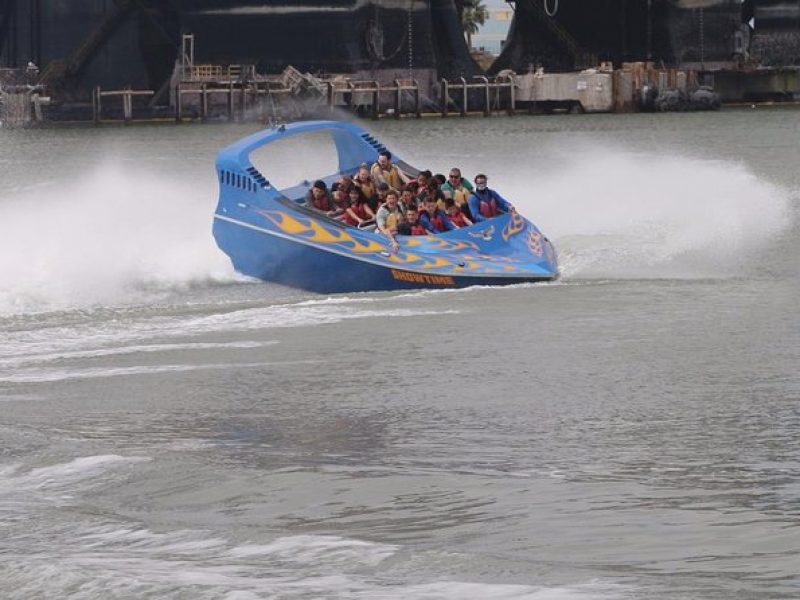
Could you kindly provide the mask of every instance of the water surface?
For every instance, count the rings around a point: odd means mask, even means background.
[[[556,242],[564,275],[553,284],[324,297],[240,278],[214,245],[209,230],[215,201],[214,153],[253,128],[239,125],[81,129],[3,132],[0,138],[0,474],[0,592],[7,598],[84,598],[599,599],[795,598],[800,596],[800,359],[798,243],[798,110],[755,110],[679,115],[612,115],[385,121],[367,124],[408,162],[443,173],[456,164],[468,175],[481,172]],[[296,180],[315,177],[315,147],[284,155],[280,173]]]

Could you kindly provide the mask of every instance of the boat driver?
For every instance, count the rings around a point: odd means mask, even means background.
[[[372,179],[376,184],[385,183],[394,189],[400,189],[409,182],[409,178],[395,165],[391,162],[392,156],[388,150],[384,150],[379,153],[377,161],[372,165],[371,172]]]

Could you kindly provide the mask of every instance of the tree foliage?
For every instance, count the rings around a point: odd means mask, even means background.
[[[478,32],[480,26],[484,25],[489,16],[489,12],[485,5],[482,4],[481,0],[463,0],[464,9],[462,15],[462,27],[470,47],[472,46],[472,35]]]

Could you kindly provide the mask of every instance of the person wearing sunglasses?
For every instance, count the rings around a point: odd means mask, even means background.
[[[472,184],[467,180],[462,177],[460,169],[454,167],[450,171],[447,181],[440,187],[445,196],[453,199],[456,204],[464,213],[469,219],[473,219],[468,203],[468,199],[474,190]]]

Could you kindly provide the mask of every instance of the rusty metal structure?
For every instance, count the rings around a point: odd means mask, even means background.
[[[152,105],[168,103],[180,78],[185,33],[195,36],[192,63],[222,69],[238,64],[241,73],[280,74],[290,65],[319,77],[344,76],[353,80],[374,80],[390,86],[399,78],[415,79],[435,100],[440,79],[470,78],[483,74],[470,56],[461,28],[462,0],[105,0],[0,0],[0,69],[36,67],[40,83],[58,100],[88,102],[96,98],[96,89],[113,90],[136,89],[153,91]],[[800,62],[800,0],[512,0],[515,12],[506,46],[490,70],[494,75],[508,68],[522,75],[542,67],[548,72],[573,71],[607,62],[618,68],[624,63],[647,62],[660,69],[677,68],[734,73],[717,79],[735,98],[741,77],[762,78],[766,96],[800,92],[797,73]],[[779,71],[776,76],[755,71],[763,66]],[[792,85],[781,83],[788,76]]]
[[[94,87],[119,88],[127,86],[160,90],[169,82],[179,55],[182,33],[192,33],[198,41],[195,58],[198,63],[252,65],[260,74],[280,73],[290,64],[301,70],[322,74],[390,72],[394,75],[428,70],[431,77],[470,75],[480,72],[469,54],[462,32],[456,0],[276,0],[269,2],[250,0],[101,0],[90,2],[78,0],[0,0],[0,67],[23,67],[30,61],[41,69],[42,81],[71,95],[88,97]]]
[[[508,68],[521,72],[533,65],[556,71],[567,71],[595,65],[600,61],[622,62],[651,61],[668,67],[731,68],[742,66],[786,67],[800,65],[800,0],[514,0],[515,14],[507,43],[493,70]]]

